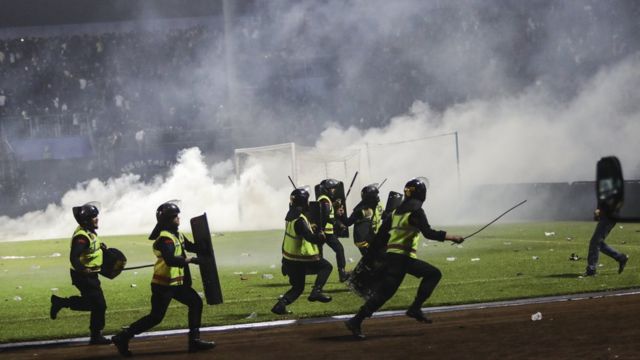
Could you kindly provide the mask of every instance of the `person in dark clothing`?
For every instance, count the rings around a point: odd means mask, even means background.
[[[600,252],[612,258],[618,262],[618,274],[622,273],[629,259],[628,255],[619,252],[604,242],[610,231],[616,226],[616,221],[612,219],[599,209],[596,209],[594,213],[594,219],[598,221],[595,229],[590,241],[585,276],[595,276]]]
[[[189,328],[188,341],[188,351],[193,352],[215,348],[215,343],[201,340],[200,335],[201,316],[203,305],[202,299],[192,287],[192,281],[188,264],[199,264],[199,259],[195,257],[187,257],[184,251],[197,252],[197,246],[189,241],[184,234],[177,230],[180,224],[179,209],[174,202],[167,202],[159,206],[156,213],[157,224],[148,238],[153,241],[153,251],[157,258],[151,283],[151,312],[117,334],[111,339],[122,356],[132,356],[128,343],[134,336],[150,329],[160,323],[164,317],[172,298],[188,306],[188,324]]]
[[[338,269],[338,273],[340,282],[347,281],[348,275],[345,269],[346,265],[346,261],[343,247],[335,233],[336,219],[336,214],[334,206],[336,189],[338,185],[338,181],[334,179],[324,179],[319,185],[320,195],[316,200],[320,203],[322,216],[321,223],[321,228],[326,238],[325,242],[336,254],[336,260]],[[344,213],[341,213],[337,216],[344,217]],[[321,245],[320,247],[320,253],[323,253]]]
[[[382,223],[383,213],[383,209],[380,203],[379,192],[377,184],[372,184],[364,187],[361,191],[361,202],[355,206],[351,214],[344,222],[344,226],[349,226],[354,225],[354,230],[353,234],[354,244],[363,256],[367,254],[370,242],[372,241],[379,229]]]
[[[288,276],[291,287],[277,302],[270,311],[276,314],[283,315],[289,313],[285,306],[293,303],[304,291],[306,274],[317,274],[313,288],[308,298],[311,302],[317,301],[325,303],[332,301],[331,297],[324,294],[322,290],[332,270],[332,265],[320,255],[319,247],[323,242],[325,235],[321,232],[315,234],[307,217],[309,193],[305,188],[297,188],[290,194],[290,208],[285,218],[286,226],[282,246],[282,272]]]
[[[70,254],[69,258],[71,263],[70,273],[73,285],[80,290],[81,295],[65,298],[52,295],[51,299],[50,315],[51,319],[56,319],[59,311],[63,308],[69,308],[76,311],[91,311],[89,328],[91,332],[90,345],[99,345],[108,344],[112,342],[101,334],[105,324],[106,302],[98,275],[102,264],[103,256],[102,251],[107,248],[106,244],[102,243],[97,235],[99,210],[96,203],[88,203],[81,206],[73,207],[72,211],[78,225],[72,236]]]
[[[345,322],[346,326],[356,338],[362,339],[366,338],[361,330],[361,324],[365,318],[369,317],[394,295],[407,273],[418,278],[422,278],[415,299],[406,312],[407,316],[423,323],[431,323],[431,320],[424,316],[421,309],[422,305],[430,296],[442,277],[440,270],[424,261],[417,259],[417,251],[420,234],[429,239],[440,241],[448,240],[457,243],[463,242],[463,237],[432,229],[428,222],[427,218],[422,206],[426,198],[426,178],[414,178],[405,185],[404,191],[405,199],[402,203],[390,216],[384,220],[374,241],[370,248],[370,252],[386,251],[386,269],[380,283],[372,295],[352,318]]]

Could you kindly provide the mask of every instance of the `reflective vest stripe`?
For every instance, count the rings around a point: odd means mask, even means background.
[[[333,205],[331,199],[326,195],[322,195],[317,199],[319,203],[322,200],[328,201],[330,209],[329,216],[327,223],[325,224],[324,231],[325,234],[333,234],[334,232],[334,227],[333,223],[335,218]]]
[[[402,214],[397,214],[393,211],[391,221],[392,221],[391,228],[389,232],[390,237],[387,246],[387,253],[394,253],[411,256],[411,258],[417,258],[417,252],[418,242],[420,234],[419,229],[409,224],[410,212]]]
[[[310,228],[309,222],[305,215],[300,214],[299,217],[291,221],[286,221],[286,229],[284,235],[282,247],[282,254],[284,258],[295,261],[315,261],[320,260],[320,253],[317,245],[306,241],[302,236],[297,234],[295,228],[295,222],[301,218],[305,221],[306,225]]]
[[[85,238],[89,241],[88,249],[82,252],[79,258],[80,263],[88,269],[94,272],[99,272],[103,262],[103,252],[101,248],[101,242],[98,236],[94,233],[86,230],[79,225],[75,230],[72,236],[72,240],[78,236],[81,236]],[[72,264],[70,268],[75,270]]]
[[[157,258],[157,260],[154,266],[154,273],[151,282],[159,285],[170,286],[178,286],[183,284],[184,276],[184,268],[178,267],[174,267],[167,265],[160,251],[154,248],[153,251]],[[179,237],[177,237],[169,231],[162,231],[159,235],[157,240],[161,238],[167,238],[172,240],[174,245],[174,256],[183,256],[183,249],[184,237],[182,233],[179,233]]]

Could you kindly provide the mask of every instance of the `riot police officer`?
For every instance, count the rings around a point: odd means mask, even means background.
[[[97,234],[99,210],[96,203],[92,202],[72,208],[73,215],[78,224],[72,236],[70,254],[69,258],[71,263],[70,273],[73,285],[80,290],[81,295],[64,298],[53,295],[51,297],[50,317],[55,320],[59,311],[63,308],[69,308],[76,311],[90,311],[90,344],[95,345],[108,344],[112,342],[101,334],[105,324],[105,314],[107,306],[98,276],[103,260],[103,250],[107,248],[105,244],[101,242]]]
[[[347,280],[348,276],[345,269],[346,265],[346,261],[343,247],[335,233],[334,229],[336,225],[336,214],[334,206],[334,202],[336,202],[336,192],[339,182],[334,179],[325,179],[319,183],[320,196],[316,199],[320,203],[322,216],[321,223],[321,228],[326,238],[326,244],[335,252],[339,278],[340,282],[343,282]],[[342,206],[342,204],[337,204],[338,206]],[[322,245],[320,248],[322,254]]]
[[[432,230],[422,206],[426,198],[426,178],[414,178],[407,182],[404,189],[405,199],[389,218],[384,220],[375,239],[370,251],[376,251],[381,247],[386,247],[386,262],[387,266],[382,279],[374,293],[359,310],[355,316],[344,323],[357,339],[365,339],[361,329],[361,324],[365,318],[369,317],[394,295],[407,273],[422,279],[417,292],[415,299],[406,312],[407,316],[413,318],[422,323],[431,323],[431,320],[425,317],[421,309],[422,305],[431,294],[442,277],[440,270],[424,261],[417,259],[417,250],[420,233],[427,238],[440,241],[449,240],[456,243],[461,243],[464,239],[457,235],[450,235],[443,231]]]
[[[383,209],[380,204],[379,191],[377,184],[372,184],[364,187],[361,191],[361,202],[357,204],[349,217],[345,220],[344,225],[349,226],[354,225],[354,229],[353,236],[355,245],[363,256],[366,255],[371,241],[377,233],[382,223],[383,213]]]
[[[281,315],[288,313],[286,306],[294,302],[304,291],[306,274],[317,274],[313,288],[308,298],[309,301],[330,302],[332,298],[321,292],[332,270],[332,265],[325,259],[321,258],[319,247],[323,242],[323,233],[314,234],[306,213],[309,207],[309,192],[303,188],[297,188],[290,195],[290,203],[289,210],[285,218],[286,226],[282,246],[282,271],[288,276],[291,289],[286,292],[271,309],[273,313]]]
[[[199,264],[199,259],[195,257],[187,257],[184,251],[197,252],[197,246],[189,241],[184,234],[178,231],[180,223],[180,208],[173,202],[167,202],[158,207],[156,213],[157,224],[148,238],[153,241],[153,252],[157,258],[151,283],[151,312],[133,323],[127,328],[115,335],[112,339],[121,355],[128,356],[132,355],[128,347],[130,339],[136,335],[148,330],[160,323],[164,317],[172,298],[188,306],[188,324],[189,328],[188,341],[188,348],[189,352],[211,349],[216,343],[200,340],[201,315],[203,306],[202,299],[192,287],[192,281],[188,264]]]

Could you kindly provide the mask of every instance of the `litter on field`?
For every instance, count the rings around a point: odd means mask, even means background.
[[[61,255],[60,253],[54,252],[56,253],[52,253],[49,257],[60,257]]]
[[[262,274],[262,279],[265,279],[269,280],[274,278],[275,277],[271,274]]]
[[[541,312],[537,312],[531,315],[531,320],[533,321],[537,321],[542,320],[542,316]]]
[[[18,289],[22,289],[22,286],[19,285],[15,288]]]
[[[472,258],[471,261],[473,262],[480,261],[480,258]]]
[[[454,257],[447,257],[446,260],[451,262],[456,260],[456,258]]]
[[[133,283],[129,286],[132,288],[136,288],[137,286],[137,284]]]
[[[28,259],[35,258],[35,256],[1,256],[0,259],[5,260],[22,259]]]
[[[51,288],[50,290],[53,292],[56,292],[60,289],[56,288]]]
[[[13,300],[16,301],[22,301],[22,298],[19,296],[14,296]]]
[[[252,271],[247,274],[254,275],[255,275],[259,272],[255,271]]]
[[[349,256],[348,261],[349,263],[353,263],[354,261],[354,259],[350,257]]]
[[[554,236],[557,234],[554,231],[548,232],[545,231],[544,233],[546,237]]]
[[[243,275],[244,273],[240,271],[239,272],[235,272],[232,274],[237,275]]]
[[[256,319],[258,317],[257,312],[253,312],[244,319]]]
[[[535,260],[539,260],[539,256],[532,256],[532,259]]]
[[[197,292],[201,299],[202,297],[204,299],[205,298],[205,294],[202,292]]]
[[[570,261],[577,261],[581,259],[577,254],[573,253],[572,253],[569,258]]]

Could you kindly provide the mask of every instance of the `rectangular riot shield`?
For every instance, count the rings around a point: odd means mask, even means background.
[[[192,218],[190,222],[195,243],[199,250],[197,254],[201,262],[199,266],[203,285],[204,292],[207,304],[211,305],[223,303],[222,292],[218,274],[214,252],[211,240],[211,235],[208,224],[206,213],[205,214]]]
[[[402,203],[403,199],[403,195],[400,193],[392,191],[390,191],[387,200],[384,212],[387,214],[389,214],[399,207],[398,206]]]
[[[344,215],[348,214],[346,204],[346,199],[343,182],[339,181],[334,195],[333,204],[334,212],[335,216],[334,233],[337,237],[342,238],[349,238],[349,228],[343,224],[338,215],[338,211],[341,207]]]
[[[318,228],[321,221],[321,210],[320,203],[316,201],[310,201],[309,204],[309,208],[308,213],[305,214],[307,217],[311,225],[314,232],[316,232]]]
[[[617,157],[613,156],[601,158],[597,163],[596,174],[597,172],[596,191],[598,203],[598,208],[609,217],[615,216],[622,207],[624,199],[624,183],[621,165]]]

